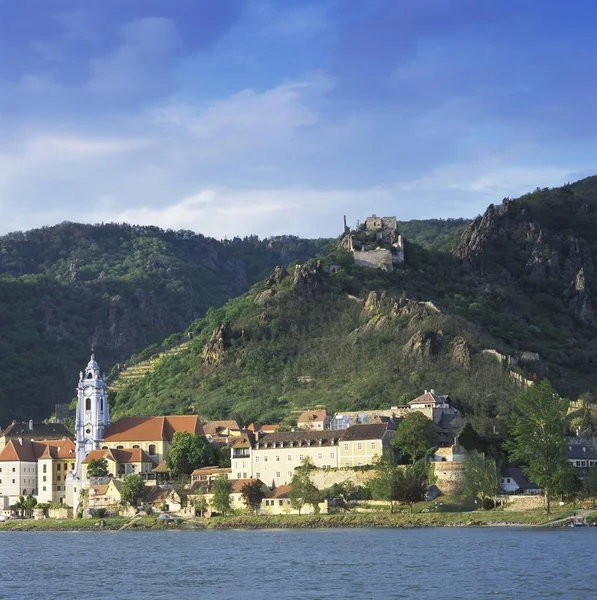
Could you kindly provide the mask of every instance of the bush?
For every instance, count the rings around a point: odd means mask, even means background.
[[[108,513],[106,508],[98,508],[96,511],[96,517],[100,518],[104,518],[107,517]]]

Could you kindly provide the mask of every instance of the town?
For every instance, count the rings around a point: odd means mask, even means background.
[[[349,499],[357,510],[360,501],[387,501],[393,511],[395,501],[408,505],[466,493],[481,504],[537,507],[552,494],[581,495],[583,488],[594,502],[597,470],[597,441],[591,427],[566,437],[566,459],[572,482],[568,490],[542,487],[532,481],[518,464],[495,461],[496,451],[482,439],[452,405],[450,397],[431,388],[406,404],[387,409],[329,413],[323,408],[302,411],[292,429],[275,424],[249,424],[243,428],[234,420],[202,422],[197,414],[123,418],[110,422],[106,379],[93,355],[79,378],[74,435],[62,422],[13,422],[0,433],[0,513],[2,520],[26,516],[42,519],[52,516],[64,518],[118,515],[134,516],[138,512],[191,517],[247,511],[259,515],[319,514],[348,509]],[[493,472],[495,480],[487,486],[481,481]]]

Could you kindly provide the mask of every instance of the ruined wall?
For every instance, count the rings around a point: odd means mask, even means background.
[[[375,249],[377,250],[365,251],[354,251],[354,261],[357,265],[370,268],[379,268],[389,272],[393,271],[393,264],[391,250],[383,249]]]

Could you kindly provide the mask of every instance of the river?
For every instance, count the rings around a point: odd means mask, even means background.
[[[252,598],[299,599],[348,599],[389,598],[417,600],[507,598],[597,600],[597,529],[493,528],[269,530],[182,532],[0,532],[0,599],[12,600],[92,599],[97,600],[163,600]]]

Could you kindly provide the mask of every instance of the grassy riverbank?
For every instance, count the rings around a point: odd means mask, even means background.
[[[0,524],[0,531],[58,531],[155,530],[181,529],[186,530],[221,529],[326,528],[352,528],[447,527],[485,526],[537,526],[562,525],[556,522],[573,516],[574,509],[556,510],[551,515],[547,515],[541,510],[532,510],[516,512],[489,511],[427,513],[410,514],[406,512],[392,513],[387,512],[371,513],[354,513],[323,515],[235,516],[213,518],[208,520],[194,519],[186,519],[160,520],[151,516],[131,519],[123,518],[63,520],[48,519],[36,521],[30,520],[15,520]]]

